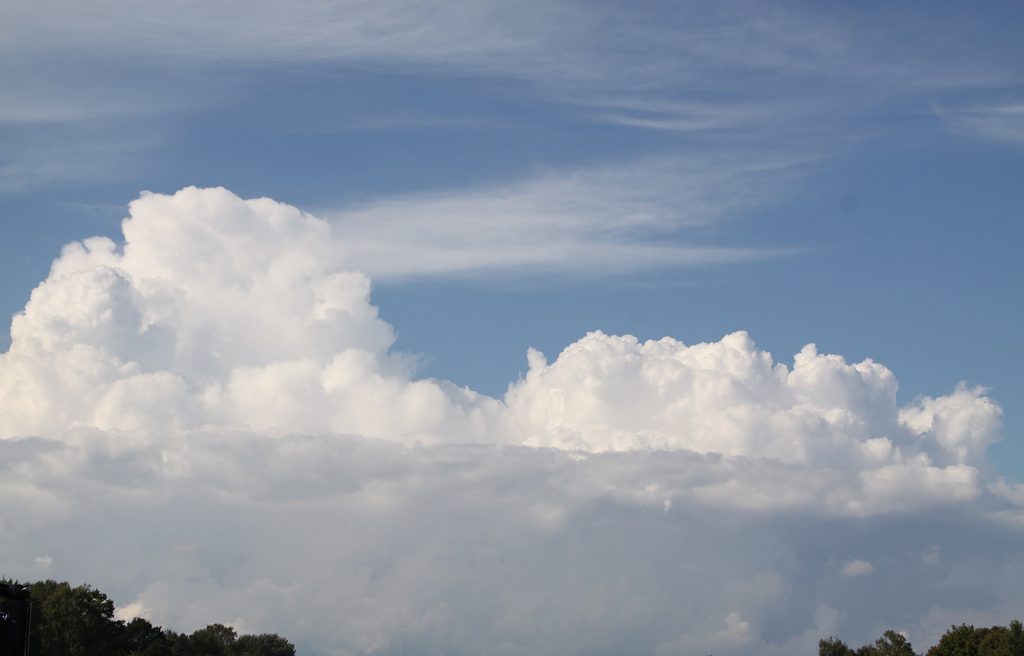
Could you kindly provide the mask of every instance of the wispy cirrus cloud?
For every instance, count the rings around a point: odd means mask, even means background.
[[[10,82],[0,104],[0,124],[17,129],[34,124],[72,126],[79,142],[96,138],[95,121],[116,129],[134,121],[150,143],[126,136],[118,147],[91,147],[97,168],[130,167],[160,146],[164,117],[180,118],[195,108],[258,112],[250,96],[275,74],[286,78],[298,71],[349,70],[369,74],[484,80],[536,106],[557,106],[574,114],[577,125],[598,124],[662,132],[674,139],[706,138],[699,146],[673,141],[666,147],[697,154],[757,143],[768,148],[797,143],[821,156],[842,154],[841,141],[890,132],[880,117],[927,107],[942,94],[1007,86],[1020,81],[1017,69],[998,58],[966,47],[961,25],[936,10],[925,27],[912,10],[784,4],[683,2],[657,8],[608,2],[458,2],[426,5],[416,2],[317,1],[288,6],[271,0],[205,3],[183,0],[145,7],[123,0],[104,0],[86,6],[64,0],[18,1],[6,4],[0,27],[0,71]],[[494,120],[461,107],[442,114],[414,103],[397,113],[382,113],[377,106],[339,117],[329,106],[303,123],[304,132],[454,130],[469,133]],[[61,146],[57,138],[34,153],[10,156],[7,188],[25,188],[87,174],[86,167],[66,166],[51,154]],[[1005,117],[990,116],[973,133],[1016,135]],[[295,125],[270,117],[262,125],[271,132],[295,134]],[[118,139],[115,129],[102,134],[108,142]],[[964,117],[966,123],[979,125],[980,117]]]
[[[1024,143],[1024,103],[994,105],[965,109],[939,110],[939,114],[951,129],[959,132],[997,141]]]
[[[513,273],[611,274],[670,266],[688,266],[747,261],[781,256],[792,251],[784,245],[775,248],[739,245],[722,236],[714,225],[777,198],[814,158],[781,152],[771,159],[752,154],[733,157],[662,158],[613,167],[566,171],[550,171],[518,183],[390,199],[323,214],[329,217],[350,265],[384,281],[419,276]]]
[[[70,181],[93,183],[114,179],[123,174],[124,170],[138,165],[138,154],[159,142],[158,138],[144,130],[93,124],[72,126],[50,123],[15,127],[0,125],[0,193],[18,193]]]
[[[246,62],[294,65],[340,63],[382,71],[413,71],[429,74],[486,76],[529,81],[542,93],[568,103],[599,104],[610,95],[620,104],[663,102],[662,112],[686,115],[705,113],[696,104],[775,120],[770,103],[797,98],[827,102],[837,112],[853,97],[868,105],[889,97],[930,90],[1012,82],[1018,77],[1013,68],[954,47],[945,55],[943,37],[960,26],[936,14],[926,32],[909,12],[893,10],[877,13],[852,7],[824,10],[807,6],[684,2],[655,11],[617,3],[543,2],[461,2],[425,5],[415,2],[318,1],[291,7],[269,0],[245,3],[245,12],[234,2],[203,3],[184,0],[144,8],[123,0],[107,0],[83,6],[61,0],[14,2],[7,7],[1,50],[30,64],[74,57],[99,63],[126,57],[144,58],[157,68],[171,60],[175,66],[207,67]],[[914,48],[907,44],[908,33],[917,37]]]

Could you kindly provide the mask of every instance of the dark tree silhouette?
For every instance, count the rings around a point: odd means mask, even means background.
[[[944,634],[938,643],[925,652],[926,656],[1024,656],[1024,627],[1019,620],[1013,620],[1008,627],[998,626],[979,628],[964,624],[953,626]],[[873,643],[854,650],[836,637],[819,640],[819,656],[916,656],[909,641],[899,633],[889,630]]]
[[[835,637],[830,637],[819,641],[819,656],[855,656],[855,652],[842,641]]]
[[[277,634],[238,635],[233,628],[220,624],[211,624],[190,634],[181,634],[163,629],[142,618],[135,618],[128,622],[117,620],[114,615],[114,603],[103,593],[88,585],[72,586],[68,583],[49,580],[27,584],[31,606],[31,632],[30,649],[33,656],[295,656],[295,646]],[[2,617],[12,602],[5,600],[0,605],[0,656],[6,656],[14,650],[8,647]],[[9,582],[0,581],[11,589]]]

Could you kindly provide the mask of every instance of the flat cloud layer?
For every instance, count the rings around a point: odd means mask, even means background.
[[[146,193],[131,204],[122,247],[99,237],[67,246],[12,325],[10,350],[0,356],[1,573],[26,578],[49,576],[89,581],[112,593],[125,610],[183,630],[216,620],[250,631],[278,631],[292,637],[305,653],[653,653],[812,654],[818,638],[835,632],[863,641],[891,626],[931,641],[952,621],[1003,622],[1020,611],[1024,490],[987,472],[984,449],[1000,437],[1000,408],[982,389],[961,384],[948,395],[899,405],[894,372],[871,360],[853,364],[807,345],[789,365],[775,361],[742,331],[705,345],[590,333],[550,361],[531,350],[526,375],[497,400],[448,382],[415,378],[415,359],[392,350],[394,335],[370,301],[370,280],[349,269],[344,242],[327,222],[269,199],[243,200],[223,189],[185,189],[171,196]]]

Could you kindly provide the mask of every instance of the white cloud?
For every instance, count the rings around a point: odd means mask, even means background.
[[[782,255],[784,251],[693,242],[700,228],[763,204],[799,173],[809,159],[795,154],[770,157],[746,156],[651,160],[612,168],[548,173],[522,183],[381,201],[328,214],[350,265],[378,279],[400,279],[416,276],[485,274],[490,272],[604,274],[669,266],[686,266],[745,261]]]
[[[900,411],[900,421],[918,435],[930,435],[941,447],[953,462],[961,463],[970,462],[978,458],[989,445],[999,440],[1000,436],[1002,409],[985,396],[985,388],[978,387],[970,388],[961,383],[952,394],[937,398],[922,397]]]
[[[1009,613],[1023,601],[1014,575],[1022,538],[1012,519],[1022,514],[1019,490],[985,475],[984,448],[999,436],[999,407],[977,387],[898,406],[894,372],[871,360],[855,363],[805,347],[790,365],[777,362],[742,332],[697,345],[590,333],[552,360],[532,350],[528,373],[497,400],[444,381],[416,379],[414,358],[392,351],[394,335],[370,301],[368,277],[352,271],[352,246],[337,226],[270,199],[242,200],[224,189],[187,189],[170,196],[146,194],[131,204],[121,248],[105,238],[68,245],[12,325],[10,350],[0,356],[0,565],[6,575],[32,576],[45,549],[49,576],[89,581],[114,595],[126,610],[182,630],[213,621],[287,634],[311,653],[348,654],[465,651],[507,654],[584,652],[766,654],[809,652],[825,631],[867,641],[898,607],[917,641],[947,612]],[[839,573],[861,573],[874,562],[896,578],[836,576],[834,553],[858,553]],[[970,596],[981,581],[987,595]]]
[[[812,344],[798,354],[792,371],[786,365],[774,363],[770,354],[758,349],[746,332],[730,334],[719,342],[687,346],[672,338],[642,343],[630,336],[608,336],[597,332],[566,348],[550,366],[538,352],[531,353],[529,370],[524,380],[510,389],[508,399],[514,414],[528,422],[524,428],[538,444],[587,449],[684,448],[701,452],[719,452],[728,455],[758,455],[795,463],[842,461],[886,462],[896,455],[890,439],[896,430],[896,380],[891,371],[871,360],[849,366],[840,356],[819,355]]]
[[[74,424],[124,430],[160,427],[249,426],[261,429],[324,429],[387,436],[430,434],[443,426],[450,434],[459,415],[471,427],[475,413],[497,403],[435,382],[409,380],[409,359],[387,353],[395,336],[369,301],[369,280],[361,274],[346,271],[328,223],[268,199],[244,201],[226,191],[187,189],[171,197],[148,193],[131,204],[131,215],[124,223],[125,246],[119,251],[109,239],[97,238],[67,246],[48,277],[34,292],[24,312],[13,318],[10,351],[0,357],[0,387],[5,409],[0,430],[4,435],[57,434]],[[380,413],[379,408],[391,406],[395,412]]]
[[[152,617],[153,609],[146,607],[137,601],[115,608],[114,615],[117,620],[128,622],[136,618],[147,618]]]
[[[39,543],[52,546],[52,576],[98,584],[129,611],[184,630],[216,620],[285,633],[304,646],[303,653],[402,653],[413,647],[503,654],[589,652],[612,646],[635,653],[675,653],[695,649],[724,654],[780,654],[812,652],[817,639],[832,632],[864,642],[899,612],[913,631],[936,608],[1009,615],[1023,600],[1013,572],[1022,544],[1019,532],[969,517],[977,508],[946,505],[936,512],[843,521],[768,507],[749,512],[702,499],[699,489],[727,476],[755,479],[757,465],[683,452],[605,454],[577,460],[560,451],[490,446],[411,446],[335,435],[274,437],[218,432],[132,436],[77,430],[62,443],[2,441],[4,545],[0,569],[22,573]],[[838,549],[882,555],[893,578],[863,588],[837,587],[831,553]],[[921,567],[918,553],[939,544],[945,553],[941,565]],[[975,536],[966,552],[960,533],[969,527]],[[660,501],[665,495],[676,499],[668,512]],[[971,596],[980,584],[987,589],[983,599]],[[820,606],[836,609],[824,618]]]
[[[527,444],[588,451],[649,449],[693,451],[745,458],[768,458],[774,465],[745,471],[738,480],[721,480],[701,492],[705,499],[722,498],[749,507],[821,504],[835,512],[858,514],[911,508],[937,501],[952,502],[975,499],[983,489],[980,471],[984,449],[998,434],[1000,408],[978,390],[963,388],[941,399],[922,399],[900,410],[896,402],[897,382],[893,372],[871,360],[850,364],[840,356],[819,354],[812,344],[801,350],[791,369],[757,348],[747,334],[739,331],[716,342],[687,346],[672,338],[640,342],[632,337],[593,333],[566,348],[553,363],[531,351],[526,377],[510,387],[506,399],[515,429]],[[843,482],[840,470],[853,476]],[[934,415],[943,420],[923,424]],[[796,471],[787,471],[785,465],[797,465]],[[816,479],[824,469],[832,473]]]
[[[841,576],[850,578],[869,574],[874,571],[874,566],[870,563],[866,561],[858,559],[854,559],[845,563],[840,567],[839,572]]]
[[[243,200],[225,190],[187,188],[171,196],[146,193],[131,204],[122,248],[102,237],[68,245],[12,324],[10,352],[0,355],[0,436],[58,436],[76,426],[122,431],[226,429],[344,433],[401,440],[525,444],[588,452],[660,449],[767,459],[765,465],[728,464],[741,470],[700,489],[706,500],[749,507],[820,506],[831,512],[859,514],[979,496],[985,446],[998,439],[1000,408],[979,389],[958,388],[953,394],[897,407],[895,374],[871,359],[855,364],[806,346],[789,367],[758,348],[746,333],[730,334],[718,342],[688,346],[671,338],[641,343],[634,338],[592,333],[566,348],[553,363],[531,351],[528,373],[499,401],[444,381],[415,379],[413,358],[390,350],[395,337],[369,300],[370,280],[350,268],[363,260],[344,229],[270,199]],[[822,496],[820,467],[843,472],[843,483]],[[600,230],[614,222],[600,219]]]

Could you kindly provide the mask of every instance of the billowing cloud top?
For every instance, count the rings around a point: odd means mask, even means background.
[[[369,302],[370,282],[363,274],[345,271],[341,245],[333,241],[328,223],[266,198],[244,201],[225,190],[189,188],[171,196],[146,194],[132,203],[123,227],[125,242],[120,250],[109,239],[97,238],[67,246],[11,328],[12,344],[0,370],[4,404],[0,433],[58,435],[72,425],[124,430],[163,428],[248,427],[260,430],[327,430],[378,436],[429,434],[459,423],[458,412],[470,409],[474,395],[465,393],[466,404],[454,407],[438,383],[409,380],[409,360],[387,353],[395,335]]]
[[[173,195],[145,193],[131,204],[122,247],[102,237],[68,245],[11,326],[12,344],[0,367],[0,434],[8,437],[35,435],[58,437],[74,426],[121,430],[231,428],[283,432],[327,432],[413,440],[524,444],[582,451],[683,450],[861,470],[909,466],[959,483],[970,482],[973,466],[998,436],[1000,409],[977,388],[960,387],[952,395],[897,407],[897,380],[890,370],[870,360],[850,365],[840,356],[819,354],[812,344],[797,354],[791,369],[757,348],[747,333],[733,333],[718,342],[688,346],[672,338],[642,343],[632,337],[592,333],[566,348],[553,363],[531,350],[526,378],[512,384],[503,403],[438,380],[414,380],[412,360],[390,351],[395,335],[370,302],[370,282],[363,274],[346,270],[345,249],[327,222],[270,199],[243,200],[226,190],[187,188]]]
[[[394,333],[371,304],[369,278],[348,269],[346,247],[327,222],[270,199],[243,200],[226,190],[186,188],[173,195],[145,194],[131,204],[122,247],[103,237],[68,245],[12,324],[10,350],[0,356],[0,433],[7,493],[3,521],[12,546],[0,565],[13,573],[27,563],[63,566],[67,575],[99,576],[156,619],[180,626],[210,616],[248,628],[279,628],[320,653],[401,653],[414,643],[507,653],[587,651],[588,632],[601,644],[632,644],[632,653],[715,649],[715,653],[795,653],[847,621],[837,586],[851,586],[913,560],[922,591],[941,584],[934,530],[890,553],[855,542],[829,546],[763,523],[773,512],[831,522],[862,518],[979,514],[1004,520],[1021,517],[1021,490],[985,474],[985,448],[1000,437],[1000,408],[980,388],[961,385],[948,395],[899,405],[894,372],[870,359],[854,364],[806,345],[789,365],[778,363],[741,331],[704,345],[589,333],[550,362],[538,351],[528,353],[528,372],[497,400],[445,381],[415,378],[415,359],[393,351]],[[57,546],[63,543],[96,544],[90,529],[122,514],[135,525],[119,549],[133,564],[121,570]],[[943,627],[949,610],[910,597],[907,622],[924,633]],[[856,630],[875,630],[881,609],[849,609]],[[741,528],[709,511],[766,514]],[[260,531],[268,520],[290,535],[320,535],[300,544]],[[1008,592],[976,608],[997,613],[1021,598]],[[151,524],[155,511],[180,522],[192,537]],[[749,553],[750,530],[760,532],[766,552]],[[285,601],[279,617],[260,609],[271,598]],[[684,530],[688,521],[708,532],[706,543]],[[995,568],[1012,555],[990,554]],[[693,593],[672,587],[696,580]],[[206,600],[184,608],[184,597]]]

